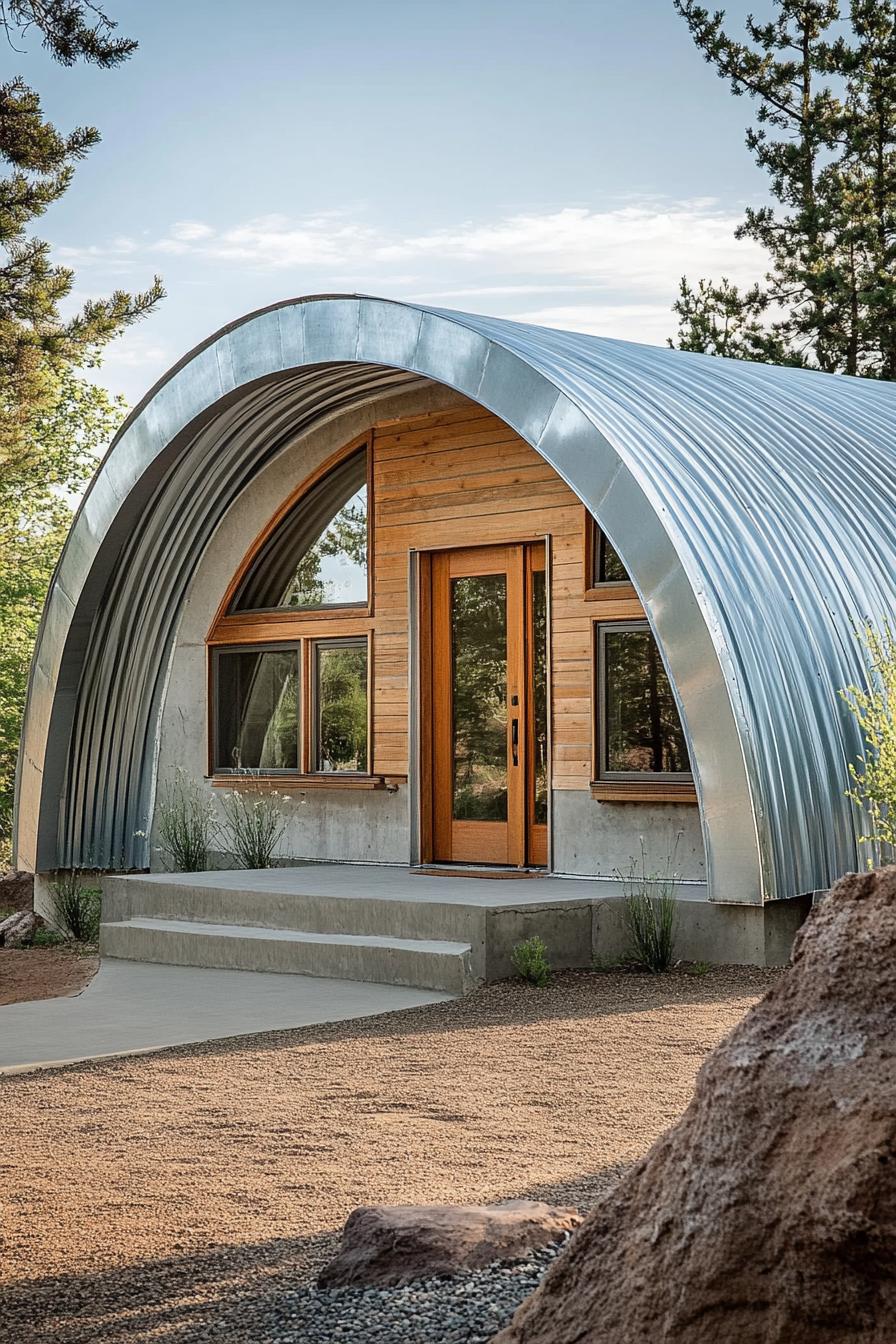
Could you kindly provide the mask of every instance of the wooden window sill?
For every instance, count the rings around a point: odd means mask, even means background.
[[[285,775],[214,775],[209,779],[213,787],[245,791],[261,788],[263,792],[292,791],[302,792],[317,789],[346,790],[378,790],[395,789],[400,781],[390,777],[332,772],[323,774]]]
[[[585,588],[584,598],[589,601],[596,601],[615,602],[627,600],[632,600],[640,605],[635,588],[632,584],[621,581],[613,581]]]
[[[696,789],[691,781],[684,782],[625,780],[600,780],[591,782],[590,789],[592,798],[604,802],[637,802],[641,803],[664,802],[687,804],[696,804],[697,800]]]

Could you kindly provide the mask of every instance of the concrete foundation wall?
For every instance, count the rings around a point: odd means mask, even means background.
[[[557,873],[614,877],[620,873],[627,875],[634,860],[640,871],[642,837],[648,874],[665,872],[668,865],[684,880],[706,881],[705,855],[698,806],[682,804],[607,803],[594,800],[587,791],[555,790],[553,794],[553,868]]]
[[[728,905],[703,901],[680,900],[677,904],[678,918],[675,949],[675,958],[717,964],[734,964],[768,966],[784,966],[789,960],[793,941],[811,906],[811,897],[802,897],[755,907]],[[612,899],[595,904],[592,932],[592,951],[595,962],[602,964],[615,961],[625,955],[629,942],[624,923],[622,899]]]

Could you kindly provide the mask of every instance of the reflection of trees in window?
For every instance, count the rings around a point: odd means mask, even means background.
[[[548,768],[547,751],[548,745],[547,722],[547,675],[546,654],[547,624],[546,576],[544,571],[534,571],[532,575],[532,630],[533,644],[532,655],[533,679],[534,750],[535,758],[533,763],[534,785],[534,814],[533,819],[536,824],[547,824],[547,780]]]
[[[507,820],[506,577],[500,574],[456,579],[451,584],[454,744],[453,817],[458,820]]]
[[[322,771],[367,772],[368,715],[367,692],[367,641],[316,646],[316,707],[317,711],[316,760],[315,769]]]
[[[591,550],[592,564],[592,573],[590,577],[590,586],[596,586],[607,583],[631,583],[630,577],[617,552],[596,522],[591,518],[592,536]]]
[[[336,515],[318,539],[299,561],[281,601],[276,605],[284,607],[311,607],[337,603],[363,601],[367,595],[367,554],[368,534],[367,489],[365,485]]]
[[[368,593],[367,570],[368,528],[367,451],[362,449],[338,465],[291,508],[261,547],[239,585],[230,607],[230,612],[284,608],[314,608],[335,604],[366,604]]]
[[[217,722],[216,769],[296,770],[298,766],[298,697],[299,687],[298,654],[295,649],[263,650],[221,651],[217,656],[216,695]]]
[[[604,696],[604,770],[616,773],[642,772],[689,773],[690,766],[686,743],[670,683],[651,632],[642,625],[625,629],[604,628],[601,632]]]

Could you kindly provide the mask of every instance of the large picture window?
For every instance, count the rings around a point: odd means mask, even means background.
[[[642,779],[646,778],[687,780],[691,778],[688,751],[672,689],[654,638],[646,622],[596,623],[598,780]]]
[[[284,647],[224,649],[216,650],[213,656],[216,719],[214,767],[217,773],[253,770],[268,772],[297,771],[299,767],[299,716],[300,664],[298,645]]]
[[[279,609],[310,611],[336,607],[368,606],[368,535],[369,531],[368,452],[365,446],[334,468],[291,508],[261,547],[241,581],[230,604],[229,613]]]
[[[303,639],[287,644],[217,648],[212,655],[214,731],[214,773],[219,774],[254,772],[265,774],[367,774],[369,770],[368,730],[368,641],[366,636],[336,639]],[[303,722],[310,724],[310,734],[302,731]]]

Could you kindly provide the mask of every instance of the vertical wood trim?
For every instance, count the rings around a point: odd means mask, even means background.
[[[374,757],[374,733],[375,729],[374,708],[374,659],[375,655],[373,631],[368,631],[367,637],[367,746],[365,764],[365,773],[371,774]]]
[[[433,777],[434,725],[432,687],[433,672],[432,595],[432,557],[426,553],[416,553],[416,601],[417,655],[415,667],[417,692],[417,757],[418,779],[419,839],[421,862],[431,862],[433,858]]]
[[[452,700],[451,689],[452,667],[450,611],[450,551],[432,556],[432,741],[431,782],[434,856],[450,860],[452,856],[452,781],[450,777],[452,757],[453,715],[450,711]],[[443,778],[447,769],[450,778]]]

